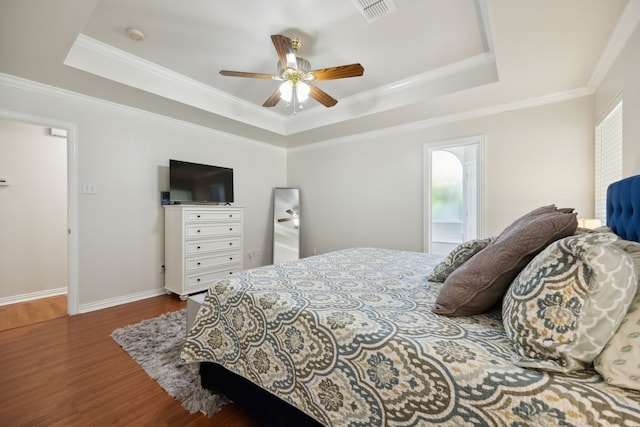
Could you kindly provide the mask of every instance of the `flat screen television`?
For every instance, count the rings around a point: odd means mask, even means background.
[[[175,204],[221,204],[232,203],[234,199],[233,174],[233,169],[222,167],[188,162],[170,159],[170,203]]]

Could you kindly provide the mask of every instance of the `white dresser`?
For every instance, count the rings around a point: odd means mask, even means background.
[[[205,290],[217,279],[242,270],[243,217],[243,209],[238,207],[199,205],[164,205],[165,213],[165,290],[177,294],[184,300],[188,295]]]

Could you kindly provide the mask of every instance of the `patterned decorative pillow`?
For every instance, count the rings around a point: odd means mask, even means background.
[[[631,257],[614,243],[618,238],[614,233],[587,233],[564,238],[551,244],[531,261],[513,282],[506,294],[503,303],[503,320],[507,336],[514,345],[517,353],[514,362],[518,366],[565,372],[586,368],[598,355],[616,331],[627,311],[637,288],[637,276]]]
[[[588,228],[584,228],[578,227],[576,230],[574,234],[594,233],[601,232],[609,232],[613,233],[613,230],[609,227],[605,226],[601,226],[592,229]]]
[[[640,390],[640,361],[638,357],[640,353],[640,287],[631,305],[619,328],[601,353],[594,361],[594,369],[602,375],[607,382],[613,385],[636,390]],[[637,273],[640,277],[640,243],[621,240],[616,242],[617,246],[621,247],[632,257]]]
[[[433,271],[428,278],[430,281],[440,283],[444,282],[451,273],[487,246],[490,242],[494,240],[494,237],[490,237],[483,239],[476,239],[465,242],[461,244],[451,251],[444,260],[435,266]]]

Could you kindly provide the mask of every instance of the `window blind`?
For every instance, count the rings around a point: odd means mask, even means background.
[[[595,217],[601,220],[603,224],[606,224],[606,197],[607,187],[612,183],[622,178],[622,102],[619,102],[603,120],[596,126],[595,133]]]

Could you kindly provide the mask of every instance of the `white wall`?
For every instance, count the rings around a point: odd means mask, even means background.
[[[426,122],[370,134],[347,137],[289,151],[100,102],[23,85],[0,85],[0,109],[61,120],[78,126],[79,182],[96,184],[97,195],[79,195],[80,306],[162,289],[163,276],[158,270],[163,258],[163,216],[158,194],[168,186],[168,158],[174,158],[231,167],[236,170],[236,205],[245,206],[245,249],[262,251],[263,258],[251,261],[245,256],[246,268],[268,263],[271,255],[271,189],[277,186],[301,187],[303,217],[303,256],[354,246],[374,246],[413,250],[422,250],[423,144],[473,135],[486,135],[485,211],[485,235],[495,235],[520,214],[546,203],[574,207],[583,217],[593,216],[593,120],[621,89],[624,97],[624,176],[640,173],[640,90],[640,32],[637,28],[595,95],[436,126]]]
[[[0,118],[0,176],[10,180],[10,186],[0,186],[0,299],[12,300],[8,297],[24,296],[28,294],[45,295],[59,293],[67,287],[67,147],[65,138],[50,136],[48,128]]]
[[[496,235],[517,216],[539,205],[549,203],[573,207],[584,217],[593,217],[593,130],[595,121],[620,92],[623,99],[623,176],[640,175],[640,25],[634,31],[603,81],[592,96],[433,127],[416,125],[382,132],[378,134],[344,138],[305,148],[291,150],[288,154],[289,186],[300,186],[305,219],[303,234],[303,256],[351,246],[377,246],[414,250],[422,249],[422,151],[424,143],[481,134],[486,135],[485,212],[485,235]]]
[[[271,262],[271,207],[272,187],[286,186],[286,154],[283,149],[106,103],[30,84],[0,85],[0,109],[75,124],[78,132],[78,182],[96,185],[96,195],[80,194],[78,206],[79,238],[79,309],[99,307],[102,303],[126,298],[131,295],[161,293],[163,286],[163,275],[159,270],[164,253],[163,211],[160,204],[160,191],[168,189],[168,160],[172,158],[235,168],[235,205],[245,207],[244,240],[245,250],[260,250],[263,257],[249,260],[245,253],[245,268]]]
[[[304,220],[303,256],[354,246],[372,246],[421,251],[423,246],[423,149],[425,143],[482,134],[486,136],[485,171],[485,235],[495,235],[519,216],[538,206],[554,203],[562,207],[574,207],[582,217],[593,216],[593,113],[591,96],[432,127],[417,125],[372,135],[363,135],[292,150],[288,154],[289,185],[300,187]]]
[[[596,117],[603,114],[617,95],[621,94],[623,102],[623,177],[640,174],[640,77],[640,29],[638,25],[594,95],[595,113]]]

